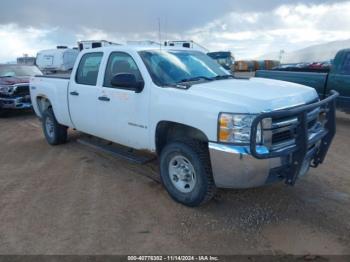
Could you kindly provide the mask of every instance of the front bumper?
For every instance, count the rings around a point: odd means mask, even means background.
[[[290,157],[286,156],[266,159],[258,159],[252,156],[250,152],[249,146],[238,146],[213,143],[209,143],[209,150],[213,175],[216,186],[220,188],[234,188],[238,189],[243,188],[251,188],[258,187],[280,181],[285,179],[290,167]],[[303,163],[304,166],[300,169],[299,177],[306,175],[310,165],[311,160],[315,154],[317,148],[312,148],[307,154]],[[267,148],[261,146],[256,150],[261,153],[268,152]]]
[[[242,146],[214,143],[209,143],[209,150],[213,175],[216,186],[223,188],[245,188],[256,187],[278,181],[284,180],[287,185],[294,185],[298,177],[304,176],[308,171],[310,166],[316,167],[323,162],[335,134],[336,125],[335,122],[335,100],[338,95],[336,92],[332,91],[330,96],[322,101],[295,108],[260,114],[253,122],[252,125],[250,145]],[[288,118],[290,117],[294,118],[292,143],[287,146],[277,149],[272,145],[269,146],[256,144],[256,136],[258,125],[265,119],[269,119],[272,123],[274,119]],[[318,122],[316,127],[309,128],[308,125],[310,121],[309,113],[318,109],[323,119]],[[262,130],[271,132],[272,128]]]
[[[248,146],[237,146],[214,143],[209,143],[209,150],[213,175],[216,186],[222,188],[245,188],[258,187],[269,183],[278,180],[278,176],[273,174],[272,170],[276,168],[282,167],[285,160],[281,157],[262,160],[256,158],[251,155]],[[265,150],[262,146],[259,150],[261,152]]]
[[[30,99],[24,97],[6,98],[1,97],[0,100],[0,108],[5,109],[28,109],[32,107],[32,105],[30,101]]]

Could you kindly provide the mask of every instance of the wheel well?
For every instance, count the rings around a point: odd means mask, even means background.
[[[186,125],[174,122],[166,121],[162,121],[158,123],[156,130],[155,138],[156,144],[156,151],[158,155],[159,155],[164,147],[168,141],[173,140],[187,138],[191,138],[199,141],[208,142],[208,139],[206,135],[200,130],[196,128]]]
[[[36,98],[38,107],[39,111],[41,116],[43,112],[49,108],[53,106],[52,105],[50,101],[50,100],[45,97],[41,96],[40,96]]]

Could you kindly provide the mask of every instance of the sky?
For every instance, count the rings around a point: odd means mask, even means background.
[[[160,40],[193,40],[206,47],[211,51],[232,51],[236,58],[246,59],[259,57],[266,53],[277,52],[283,49],[287,52],[313,45],[333,41],[350,39],[350,1],[332,0],[247,0],[243,1],[239,0],[178,0],[174,1],[164,0],[74,0],[13,0],[0,2],[0,62],[13,61],[17,57],[24,54],[35,55],[40,50],[54,48],[58,45],[67,45],[71,47],[76,45],[77,40],[102,39],[120,43],[130,40],[150,40],[159,41],[158,21],[160,21],[161,33]]]

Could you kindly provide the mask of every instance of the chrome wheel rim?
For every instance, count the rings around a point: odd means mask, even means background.
[[[187,193],[191,192],[194,188],[196,184],[196,174],[193,166],[191,162],[185,157],[181,155],[177,155],[173,157],[172,158],[169,163],[169,176],[170,180],[177,190],[178,190],[183,193]]]
[[[50,138],[53,138],[54,136],[54,124],[51,118],[47,117],[45,121],[45,126],[47,134]]]

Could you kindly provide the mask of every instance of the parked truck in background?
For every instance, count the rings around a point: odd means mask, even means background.
[[[269,70],[268,71],[264,70],[256,72],[256,77],[268,78],[292,82],[315,88],[320,97],[323,98],[327,97],[330,93],[330,90],[335,90],[339,93],[339,97],[337,99],[337,108],[350,114],[350,49],[339,50],[330,68],[329,73],[296,72]]]
[[[36,65],[36,58],[34,57],[29,56],[26,54],[25,53],[22,57],[18,57],[17,60],[17,64],[20,65],[32,65],[32,66]]]
[[[316,167],[324,161],[335,132],[335,93],[321,101],[313,88],[286,82],[259,78],[245,79],[236,79],[213,60],[204,53],[186,48],[166,48],[126,46],[110,46],[101,48],[85,50],[80,53],[70,77],[46,76],[38,76],[31,79],[30,88],[34,110],[42,122],[43,132],[49,144],[54,145],[65,143],[67,139],[67,129],[72,128],[138,150],[146,150],[158,156],[162,183],[173,199],[188,206],[197,206],[211,199],[214,195],[217,187],[232,188],[246,188],[260,186],[283,180],[287,185],[294,185],[298,177],[304,176],[308,171],[310,166]]]
[[[30,98],[29,83],[29,78],[35,75],[42,75],[41,71],[35,66],[22,65],[12,64],[0,64],[0,116],[5,116],[8,111],[11,110],[29,109],[32,106]]]
[[[233,66],[234,66],[235,61],[234,57],[231,52],[227,51],[221,51],[217,52],[210,52],[206,54],[216,61],[227,70],[231,72],[235,71],[234,70]]]

